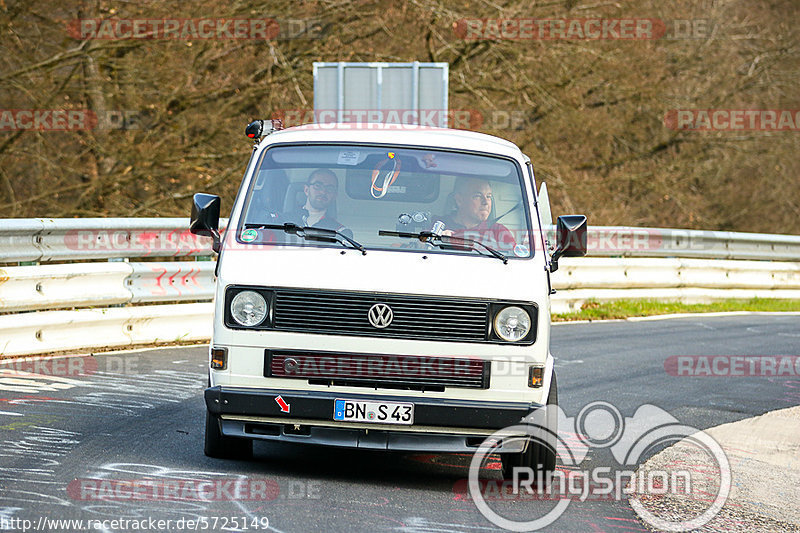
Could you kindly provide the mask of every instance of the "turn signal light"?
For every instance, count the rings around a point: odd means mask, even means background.
[[[227,363],[227,348],[211,348],[211,355],[210,368],[217,370],[222,370],[226,369]]]
[[[544,371],[544,367],[540,366],[531,366],[529,369],[529,375],[528,386],[532,388],[541,388],[543,384]]]

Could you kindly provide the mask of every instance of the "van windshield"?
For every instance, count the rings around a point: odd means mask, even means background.
[[[471,254],[488,247],[509,258],[527,258],[532,256],[529,215],[520,167],[512,160],[494,156],[427,149],[398,148],[357,145],[287,145],[269,148],[262,154],[248,192],[236,236],[238,241],[249,244],[308,246],[343,246],[345,238],[355,241],[366,249]],[[436,246],[436,241],[409,238],[409,234],[418,234],[422,232],[477,241],[481,246]],[[338,242],[334,239],[303,238],[302,232],[283,231],[275,227],[288,224],[290,228],[309,227],[338,231],[343,237]],[[322,233],[309,230],[309,235]]]

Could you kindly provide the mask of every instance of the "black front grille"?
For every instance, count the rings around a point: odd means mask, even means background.
[[[276,289],[274,293],[272,325],[277,330],[349,335],[479,342],[487,340],[489,302],[429,297],[331,291],[312,291],[289,289]],[[393,320],[387,328],[377,328],[370,323],[368,316],[370,308],[379,302],[388,305],[393,313]]]
[[[490,362],[478,358],[347,353],[303,351],[299,350],[265,350],[265,377],[304,379],[311,383],[338,384],[357,386],[405,388],[425,390],[442,390],[448,386],[485,389],[489,387]]]

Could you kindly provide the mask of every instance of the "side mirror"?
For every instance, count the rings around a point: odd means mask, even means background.
[[[219,253],[221,246],[219,230],[219,224],[221,200],[220,196],[202,193],[198,193],[194,195],[190,223],[190,233],[201,236],[209,236],[213,238],[212,248],[215,252]]]
[[[542,182],[537,197],[541,222],[546,229],[552,226],[552,218],[551,209],[548,191],[546,183]]]
[[[568,257],[581,257],[587,255],[587,218],[583,215],[564,215],[557,218],[556,227],[556,235],[557,247],[551,258],[550,271],[555,272],[558,268],[558,259],[563,256]]]

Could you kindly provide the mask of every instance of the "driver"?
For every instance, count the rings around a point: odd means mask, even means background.
[[[285,214],[285,219],[301,226],[308,226],[343,231],[344,227],[339,221],[329,215],[329,211],[336,199],[338,191],[338,179],[335,173],[328,169],[315,169],[310,175],[303,189],[306,199],[305,203],[293,211]]]
[[[471,177],[461,177],[456,180],[453,193],[456,208],[455,212],[440,219],[446,225],[442,234],[460,238],[472,239],[500,251],[513,249],[516,243],[512,234],[508,228],[502,224],[489,220],[493,202],[493,196],[490,183],[486,179]]]

